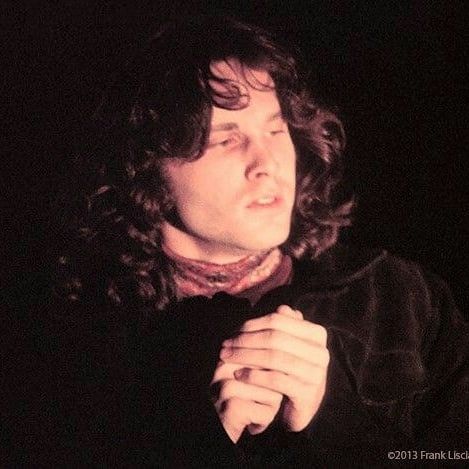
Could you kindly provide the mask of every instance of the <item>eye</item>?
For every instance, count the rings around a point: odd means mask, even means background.
[[[231,135],[233,136],[229,136],[215,140],[209,143],[208,147],[211,148],[215,148],[228,149],[235,148],[240,144],[241,140],[241,138],[235,135]]]
[[[232,138],[225,139],[215,144],[218,146],[224,147],[228,147],[236,143],[236,139],[231,137]]]
[[[273,122],[266,128],[268,135],[272,136],[277,136],[282,135],[287,133],[287,131],[288,127],[286,122],[282,119],[275,119],[275,122]]]
[[[283,127],[282,129],[278,129],[269,131],[270,135],[275,136],[280,134],[284,134],[285,133],[285,129]]]

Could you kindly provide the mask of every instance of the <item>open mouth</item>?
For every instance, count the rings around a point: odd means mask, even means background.
[[[248,208],[270,208],[279,206],[281,203],[281,198],[277,196],[264,196],[255,200],[248,205]]]

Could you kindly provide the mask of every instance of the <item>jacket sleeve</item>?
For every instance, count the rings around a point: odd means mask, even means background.
[[[447,451],[451,450],[460,451],[466,450],[469,436],[469,325],[464,321],[455,304],[446,284],[434,276],[428,276],[428,283],[432,298],[432,311],[424,334],[422,354],[427,376],[427,386],[424,393],[418,396],[415,402],[414,413],[415,435],[417,444],[428,451],[442,450]]]
[[[142,339],[137,366],[141,393],[138,399],[139,405],[138,441],[147,441],[148,459],[145,463],[155,467],[198,467],[241,468],[245,466],[242,450],[232,442],[222,426],[211,400],[209,385],[218,361],[218,355],[221,343],[229,334],[229,326],[223,315],[230,313],[230,305],[219,304],[204,298],[195,297],[177,305],[159,318],[141,335]]]

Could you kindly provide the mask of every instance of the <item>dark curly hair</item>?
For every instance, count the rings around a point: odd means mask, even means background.
[[[212,107],[238,109],[248,105],[249,93],[238,83],[225,83],[227,92],[220,93],[211,84],[224,80],[214,75],[210,66],[213,62],[236,58],[246,70],[252,68],[266,70],[273,80],[283,116],[288,124],[297,154],[297,191],[290,236],[281,247],[284,252],[298,259],[304,257],[314,258],[336,243],[340,228],[349,224],[353,201],[338,197],[338,185],[342,178],[342,154],[345,142],[343,127],[335,113],[321,106],[309,92],[299,76],[295,59],[261,29],[229,18],[204,17],[168,24],[150,41],[142,54],[130,61],[106,94],[94,118],[99,133],[92,148],[81,161],[88,169],[92,167],[96,177],[86,188],[85,201],[75,216],[71,235],[75,240],[72,248],[59,258],[61,294],[73,300],[89,295],[105,297],[109,304],[148,304],[154,310],[162,310],[176,296],[170,268],[161,249],[161,223],[174,209],[162,170],[162,162],[175,156],[192,160],[199,158],[206,148]],[[259,83],[251,83],[247,73],[245,79],[254,87],[265,87]]]

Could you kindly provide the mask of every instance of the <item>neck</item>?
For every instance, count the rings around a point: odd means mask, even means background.
[[[163,250],[194,261],[206,262],[212,264],[224,265],[235,263],[249,256],[259,254],[259,251],[248,251],[231,247],[216,245],[212,242],[191,235],[175,227],[169,223],[163,223],[162,229],[163,245]]]
[[[264,281],[274,273],[282,262],[283,256],[279,248],[277,248],[246,256],[237,262],[221,264],[195,260],[182,257],[165,246],[164,251],[173,267],[176,284],[179,297],[202,295],[210,297],[221,291],[232,294],[236,294],[252,287]]]

